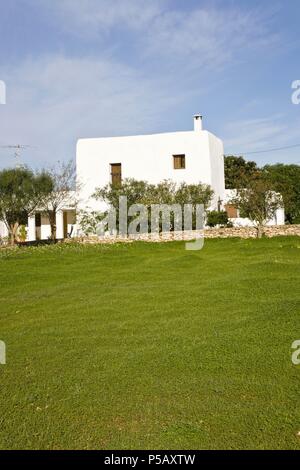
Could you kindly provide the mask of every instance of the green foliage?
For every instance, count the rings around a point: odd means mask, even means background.
[[[120,185],[107,184],[104,188],[97,189],[93,196],[98,200],[102,200],[115,207],[119,206],[119,196],[126,196],[128,201],[128,207],[134,204],[145,204],[150,206],[152,204],[183,204],[187,203],[194,204],[203,204],[207,208],[213,195],[212,189],[207,185],[199,183],[189,185],[183,182],[179,185],[169,180],[165,180],[156,185],[144,181],[140,181],[130,178],[123,180]]]
[[[247,161],[242,157],[230,156],[226,156],[224,161],[225,165],[225,180],[226,188],[231,189],[242,189],[252,185],[253,180],[261,175],[268,180],[272,190],[282,195],[285,211],[286,222],[291,224],[300,223],[300,166],[293,164],[288,165],[280,163],[272,165],[266,165],[260,169],[254,161]]]
[[[225,172],[225,187],[228,189],[233,189],[247,187],[250,179],[259,174],[261,170],[257,166],[256,162],[252,161],[247,161],[241,156],[225,156],[224,160]]]
[[[207,219],[206,224],[210,227],[214,227],[218,225],[223,227],[228,225],[228,216],[226,211],[209,211],[207,215]]]
[[[175,198],[175,203],[184,204],[191,204],[194,206],[197,204],[203,204],[205,209],[208,207],[213,197],[214,193],[210,186],[201,183],[197,184],[191,184],[181,183],[176,191]]]
[[[25,166],[20,168],[5,169],[0,172],[0,220],[5,223],[10,235],[11,243],[15,242],[17,231],[20,224],[26,224],[28,216],[32,213],[39,203],[44,194],[51,190],[52,186],[51,178],[44,172],[39,173],[35,173]]]
[[[271,183],[273,188],[282,195],[285,209],[286,222],[293,224],[300,223],[300,166],[294,164],[288,165],[279,163],[272,165],[266,165],[263,169],[266,176]]]
[[[98,188],[93,196],[96,200],[102,200],[114,207],[117,208],[119,204],[119,196],[127,196],[128,206],[135,204],[141,203],[145,198],[149,194],[154,190],[154,186],[149,184],[145,181],[140,181],[130,178],[122,180],[122,184],[118,185],[109,184],[102,188]]]
[[[247,188],[238,189],[236,197],[234,197],[230,203],[236,206],[241,212],[242,217],[247,217],[254,223],[257,229],[257,236],[260,237],[263,235],[263,229],[267,222],[273,218],[277,209],[281,207],[283,203],[281,195],[273,191],[273,186],[269,179],[263,174],[249,179]]]
[[[104,214],[99,212],[93,211],[92,212],[82,211],[79,215],[78,219],[79,221],[80,227],[83,232],[85,236],[96,235],[97,235],[97,229],[99,225],[100,222],[102,221],[106,214],[104,212]]]
[[[151,205],[156,204],[166,204],[168,205],[179,204],[183,207],[184,204],[191,204],[193,207],[193,223],[195,227],[195,210],[197,204],[202,204],[207,208],[214,194],[210,186],[203,184],[190,184],[182,183],[178,185],[170,180],[165,180],[155,185],[150,183],[129,178],[130,179],[124,179],[120,185],[115,185],[109,184],[102,188],[98,188],[93,196],[98,200],[104,201],[111,206],[116,208],[117,222],[118,227],[119,211],[119,196],[127,196],[128,208],[134,204],[142,204],[146,206],[149,214]],[[85,227],[91,226],[95,223],[97,218],[102,220],[103,215],[99,214],[93,214],[94,223],[91,219],[89,222],[85,216],[83,220]],[[174,230],[174,214],[171,215],[171,230]],[[128,216],[128,225],[134,220],[134,216]]]

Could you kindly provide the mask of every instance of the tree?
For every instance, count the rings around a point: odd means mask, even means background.
[[[124,180],[118,185],[109,184],[102,188],[98,188],[93,196],[98,200],[102,200],[116,209],[117,227],[119,219],[119,196],[126,196],[128,208],[134,204],[142,204],[147,207],[148,215],[150,215],[151,206],[155,204],[158,205],[165,204],[167,205],[180,204],[182,208],[184,204],[191,204],[193,207],[193,226],[195,226],[196,208],[196,204],[202,204],[207,208],[213,196],[213,191],[209,186],[201,183],[189,185],[185,183],[179,185],[169,180],[165,180],[155,185],[144,181],[139,181],[129,178]],[[93,218],[86,224],[92,232],[99,218],[103,218],[103,214],[93,214]],[[174,213],[171,216],[171,229],[174,230]],[[134,220],[134,216],[128,218],[128,226]],[[88,221],[85,213],[83,220]]]
[[[122,195],[127,198],[127,204],[128,208],[135,204],[145,204],[145,199],[150,192],[154,190],[154,186],[142,180],[136,180],[132,178],[125,178],[118,184],[107,184],[104,188],[97,188],[93,196],[96,200],[101,200],[106,202],[110,207],[114,207],[116,211],[116,221],[117,229],[119,229],[119,199]],[[107,211],[103,214],[99,213],[99,214],[94,213],[93,216],[88,225],[91,228],[97,221],[98,223],[107,215]],[[128,226],[134,218],[128,216],[127,220]],[[84,215],[83,221],[88,220],[85,213]]]
[[[44,172],[38,173],[33,173],[28,167],[20,167],[22,168],[7,169],[0,171],[0,218],[6,225],[9,235],[11,244],[14,245],[16,240],[18,230],[21,224],[27,224],[28,217],[32,214],[40,202],[51,189],[52,183],[48,175]]]
[[[125,178],[119,185],[109,184],[102,188],[97,188],[93,196],[95,199],[104,201],[108,204],[118,209],[120,195],[121,196],[127,196],[128,207],[134,204],[141,203],[145,195],[149,193],[152,188],[153,191],[153,186],[145,181],[141,181],[130,178]]]
[[[241,216],[249,218],[255,226],[257,230],[257,237],[261,238],[264,233],[264,228],[268,221],[270,221],[274,216],[276,212],[283,204],[281,195],[273,191],[273,184],[263,175],[262,175],[251,178],[248,182],[248,187],[237,189],[237,195],[229,202],[235,206],[241,211]]]
[[[210,186],[199,182],[198,184],[193,184],[181,183],[177,189],[175,193],[175,203],[184,204],[191,204],[195,207],[198,204],[203,204],[206,210],[210,204],[214,194],[214,192]]]
[[[279,163],[277,164],[264,166],[263,170],[267,178],[271,183],[275,191],[282,194],[285,211],[286,221],[291,224],[295,224],[300,223],[300,166],[293,164],[288,165]]]
[[[47,214],[51,229],[51,238],[54,242],[56,239],[56,216],[58,211],[63,209],[67,205],[70,207],[75,207],[74,196],[79,187],[76,181],[76,168],[74,162],[70,161],[71,162],[64,163],[58,162],[57,165],[46,171],[45,172],[50,179],[52,183],[51,191],[46,193],[40,202],[39,209]]]
[[[241,156],[225,156],[224,162],[225,170],[225,185],[226,189],[234,189],[243,187],[243,188],[247,187],[249,180],[261,172],[257,165],[254,161],[247,161]]]

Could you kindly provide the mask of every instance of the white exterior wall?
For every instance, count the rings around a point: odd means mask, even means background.
[[[6,226],[3,222],[0,221],[0,238],[4,238],[8,236],[8,232]]]
[[[225,193],[224,175],[223,144],[218,138],[206,131],[196,130],[195,131],[126,137],[90,139],[82,139],[77,142],[77,173],[78,181],[82,186],[79,196],[79,209],[103,210],[105,205],[90,198],[96,188],[103,187],[111,181],[111,171],[110,164],[117,163],[122,164],[122,178],[133,178],[137,180],[144,180],[156,184],[166,179],[170,179],[177,183],[184,182],[190,184],[199,182],[211,185],[216,194],[215,201],[219,198],[224,199]],[[186,169],[175,170],[173,164],[173,155],[186,154]]]
[[[285,209],[283,208],[279,208],[276,212],[274,220],[274,224],[272,225],[285,225]]]
[[[51,236],[51,228],[48,217],[46,215],[42,215],[41,218],[41,238],[42,240],[46,240],[50,238]]]
[[[35,219],[35,215],[33,215],[28,218],[27,235],[27,240],[30,241],[35,241],[36,239],[36,230]]]
[[[209,145],[210,160],[211,170],[211,185],[215,192],[212,206],[217,208],[219,197],[223,205],[226,196],[225,189],[225,181],[224,158],[224,149],[223,142],[210,133],[208,133]]]

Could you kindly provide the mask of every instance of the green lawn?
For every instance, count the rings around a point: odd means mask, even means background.
[[[300,367],[291,363],[291,343],[300,337],[300,238],[293,237],[257,240],[207,240],[202,251],[185,251],[183,243],[151,244],[145,243],[93,246],[60,246],[8,251],[0,250],[0,338],[7,344],[7,366],[0,366],[0,448],[71,449],[197,449],[300,448]]]

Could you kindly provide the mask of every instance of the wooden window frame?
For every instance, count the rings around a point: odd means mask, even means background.
[[[226,204],[225,207],[225,209],[227,213],[228,218],[233,219],[239,218],[239,211],[237,207],[232,204]]]
[[[174,170],[181,170],[186,169],[186,155],[184,154],[174,154],[173,157],[173,166]]]
[[[114,185],[120,185],[122,181],[122,164],[120,163],[111,163],[110,166],[110,170],[111,184]],[[119,173],[114,173],[113,168],[115,167],[119,167],[120,169]],[[114,180],[117,179],[117,181]]]

